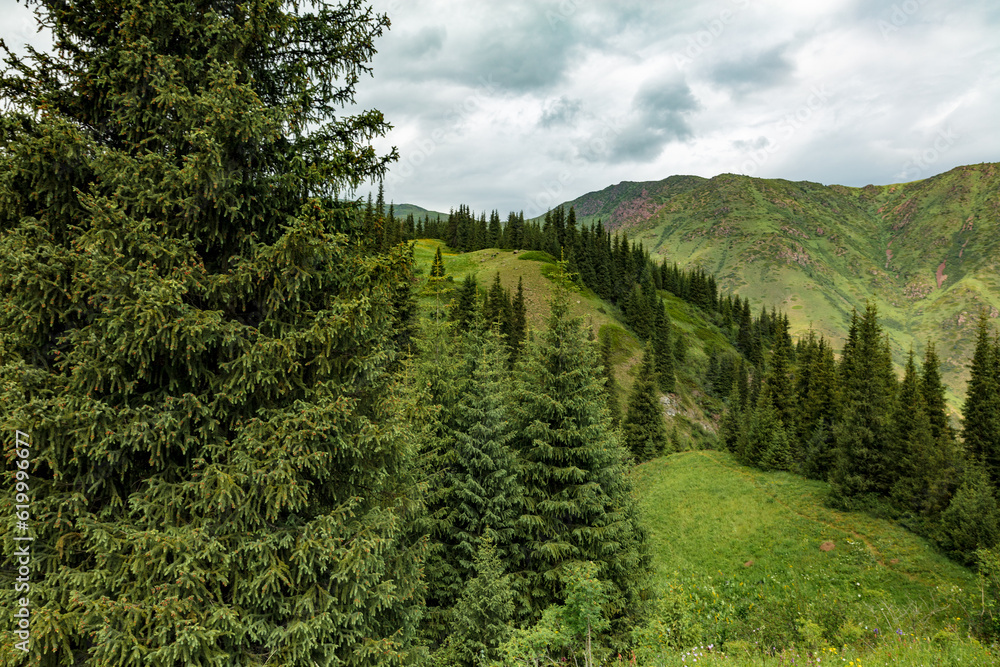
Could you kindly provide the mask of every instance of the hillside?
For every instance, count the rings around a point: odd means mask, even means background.
[[[732,642],[759,642],[759,646],[869,644],[881,639],[876,630],[896,641],[895,631],[923,638],[944,631],[964,636],[976,607],[977,584],[971,572],[934,552],[928,543],[902,528],[864,514],[839,512],[823,505],[828,485],[785,473],[767,473],[740,466],[726,452],[694,451],[661,458],[639,465],[632,472],[652,547],[657,579],[662,590],[677,592],[690,609],[677,631],[689,632],[694,643],[726,644],[733,650]]]
[[[446,220],[449,214],[426,209],[416,205],[404,203],[402,204],[393,204],[393,214],[398,219],[404,218],[411,213],[416,220],[421,220],[427,217],[432,220],[438,220],[436,219]],[[388,213],[388,205],[385,212]]]
[[[421,308],[426,312],[450,301],[450,289],[472,274],[482,288],[489,288],[498,272],[503,287],[513,293],[522,278],[525,292],[529,330],[543,330],[549,313],[549,304],[556,284],[551,280],[557,266],[547,253],[506,251],[489,249],[466,253],[453,252],[438,240],[423,239],[415,242],[414,251],[418,274],[422,282],[419,289]],[[706,320],[701,310],[666,292],[660,291],[675,331],[683,336],[687,344],[687,361],[676,368],[677,386],[664,408],[669,429],[677,428],[677,437],[682,443],[698,443],[715,436],[716,422],[713,416],[721,410],[721,403],[707,395],[704,386],[708,361],[707,348],[735,351],[718,327]],[[616,308],[599,298],[590,289],[582,288],[570,297],[571,315],[580,317],[595,334],[609,334],[613,343],[614,375],[622,390],[621,399],[624,406],[642,355],[642,346],[636,336],[621,324]],[[427,288],[427,277],[435,252],[440,246],[446,271],[446,291],[439,297]]]
[[[974,316],[985,305],[995,318],[1000,312],[1000,196],[1000,164],[982,164],[963,167],[914,183],[857,188],[722,174],[711,179],[676,175],[659,182],[623,183],[568,201],[582,223],[603,221],[606,227],[627,232],[632,240],[640,240],[655,258],[701,267],[715,274],[723,291],[730,290],[788,312],[794,334],[812,328],[842,344],[852,309],[862,309],[866,300],[875,300],[891,338],[895,358],[898,363],[911,345],[921,352],[928,338],[937,344],[952,406],[957,407],[963,394],[972,345]]]

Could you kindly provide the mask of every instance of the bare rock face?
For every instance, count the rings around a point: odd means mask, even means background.
[[[669,394],[660,397],[660,402],[663,407],[664,412],[666,416],[673,417],[679,413],[680,409],[676,399],[673,395]]]

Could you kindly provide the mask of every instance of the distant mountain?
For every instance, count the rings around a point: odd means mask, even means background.
[[[404,218],[409,214],[413,214],[415,219],[423,219],[427,214],[432,220],[439,218],[442,220],[447,220],[450,214],[428,210],[416,205],[403,203],[404,204],[393,204],[393,213],[396,218]],[[388,205],[385,212],[388,213]]]
[[[876,302],[890,336],[896,361],[900,363],[911,345],[922,355],[927,339],[936,342],[954,407],[961,403],[971,355],[975,317],[983,306],[996,318],[1000,311],[1000,163],[962,166],[929,179],[901,184],[857,188],[725,174],[709,179],[693,176],[674,176],[658,182],[624,182],[565,203],[575,207],[580,222],[603,220],[605,227],[628,233],[630,239],[641,241],[653,256],[683,265],[699,265],[717,276],[721,288],[787,311],[796,334],[812,328],[841,346],[854,308],[862,310],[868,298]]]

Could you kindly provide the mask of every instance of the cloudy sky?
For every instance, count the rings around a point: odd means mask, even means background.
[[[397,146],[401,158],[386,182],[387,198],[445,211],[463,202],[476,210],[521,210],[533,216],[558,203],[624,180],[659,180],[678,173],[711,176],[726,172],[857,186],[915,180],[964,164],[1000,160],[1000,4],[994,0],[687,0],[683,2],[556,0],[543,1],[373,0],[374,7],[389,14],[393,26],[379,42],[373,78],[360,83],[358,105],[381,110],[394,128],[381,147]],[[36,38],[28,11],[0,0],[0,21],[8,44]]]

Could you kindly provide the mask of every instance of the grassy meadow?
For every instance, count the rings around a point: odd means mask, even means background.
[[[632,474],[652,546],[658,588],[672,606],[665,638],[654,637],[639,661],[644,664],[804,665],[808,664],[899,665],[995,664],[1000,654],[969,637],[981,608],[975,575],[938,554],[924,540],[888,522],[857,513],[838,512],[823,505],[828,485],[784,473],[767,473],[741,466],[726,452],[692,450],[637,465]],[[685,641],[693,648],[678,651]]]

